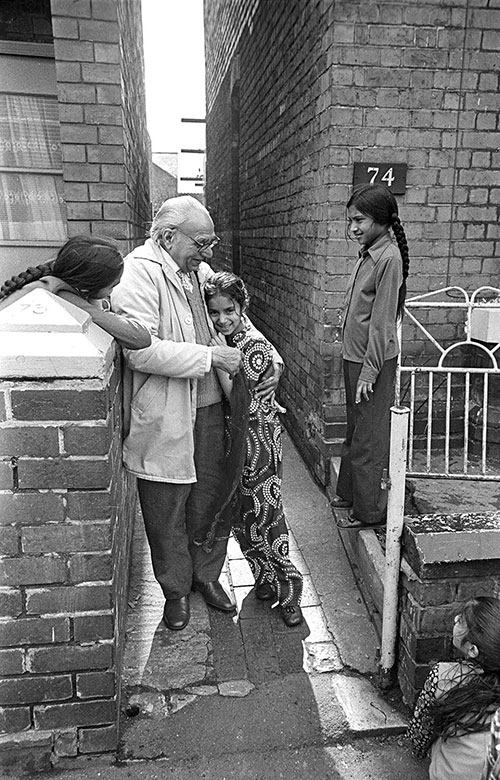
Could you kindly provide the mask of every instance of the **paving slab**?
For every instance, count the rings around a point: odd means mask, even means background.
[[[344,667],[337,645],[333,641],[323,642],[309,642],[307,639],[304,643],[304,655],[303,668],[309,674],[313,674],[337,671],[341,671]]]
[[[328,498],[318,487],[305,467],[298,452],[287,435],[284,435],[284,465],[283,488],[284,504],[293,539],[290,547],[292,560],[296,544],[304,561],[320,603],[327,630],[337,646],[342,662],[346,668],[364,674],[376,673],[379,650],[379,640],[360,593],[342,542]]]
[[[212,610],[211,619],[212,630],[211,637],[211,657],[214,679],[220,682],[248,678],[248,672],[242,635],[240,628],[228,615]]]
[[[301,602],[301,607],[321,606],[321,600],[317,591],[314,585],[314,582],[310,574],[303,574],[303,588]]]
[[[210,623],[206,607],[201,598],[191,600],[192,620],[183,632],[168,631],[162,620],[164,601],[161,589],[153,575],[149,551],[140,515],[138,509],[133,538],[133,562],[127,612],[127,635],[124,656],[122,678],[128,689],[140,686],[162,691],[179,688],[205,679],[211,666],[210,649]]]

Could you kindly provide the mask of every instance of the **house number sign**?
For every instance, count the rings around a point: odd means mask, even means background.
[[[404,163],[388,163],[354,162],[353,184],[356,185],[363,183],[381,183],[389,187],[394,194],[404,194],[406,187],[406,181],[407,165]]]

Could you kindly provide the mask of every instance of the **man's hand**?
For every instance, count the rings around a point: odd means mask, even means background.
[[[361,402],[361,400],[369,400],[369,396],[373,391],[373,382],[367,382],[362,380],[358,380],[356,388],[356,393],[355,402],[356,404]]]
[[[240,350],[236,348],[225,346],[212,346],[212,366],[227,372],[228,374],[232,375],[237,374],[242,364],[242,354]]]
[[[283,363],[273,362],[273,364],[269,366],[254,389],[255,394],[262,400],[266,400],[271,398],[277,389],[283,368]]]

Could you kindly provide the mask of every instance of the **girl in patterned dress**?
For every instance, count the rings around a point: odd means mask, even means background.
[[[303,620],[300,605],[302,590],[302,576],[289,558],[289,540],[281,493],[282,463],[281,427],[278,412],[283,411],[274,398],[263,401],[254,391],[255,386],[272,362],[273,346],[251,324],[245,314],[248,307],[249,297],[243,281],[232,273],[218,272],[207,282],[205,290],[208,310],[217,332],[223,336],[228,344],[239,348],[243,354],[243,366],[237,379],[246,383],[248,409],[246,431],[242,442],[244,449],[243,464],[231,503],[233,514],[232,529],[250,566],[256,582],[256,597],[262,600],[273,600],[278,603],[283,620],[287,626],[298,626]]]
[[[437,663],[431,670],[418,699],[408,733],[414,751],[418,757],[424,757],[430,747],[431,757],[429,772],[429,780],[480,780],[490,735],[490,721],[495,710],[500,704],[500,600],[492,597],[478,597],[467,602],[461,613],[456,616],[453,632],[453,644],[465,658],[461,661]]]

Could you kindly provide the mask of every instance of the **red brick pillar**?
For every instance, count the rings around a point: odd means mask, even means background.
[[[62,757],[115,750],[120,693],[121,655],[135,493],[121,466],[121,390],[119,357],[111,337],[91,322],[89,316],[45,291],[34,291],[0,313],[0,663],[0,727],[5,734],[0,741],[2,764],[20,763],[31,771],[50,767]]]
[[[453,659],[452,634],[454,618],[466,601],[477,596],[500,596],[500,512],[492,513],[432,515],[406,519],[403,537],[403,559],[400,589],[400,616],[398,663],[398,679],[406,704],[413,706],[433,663]]]

